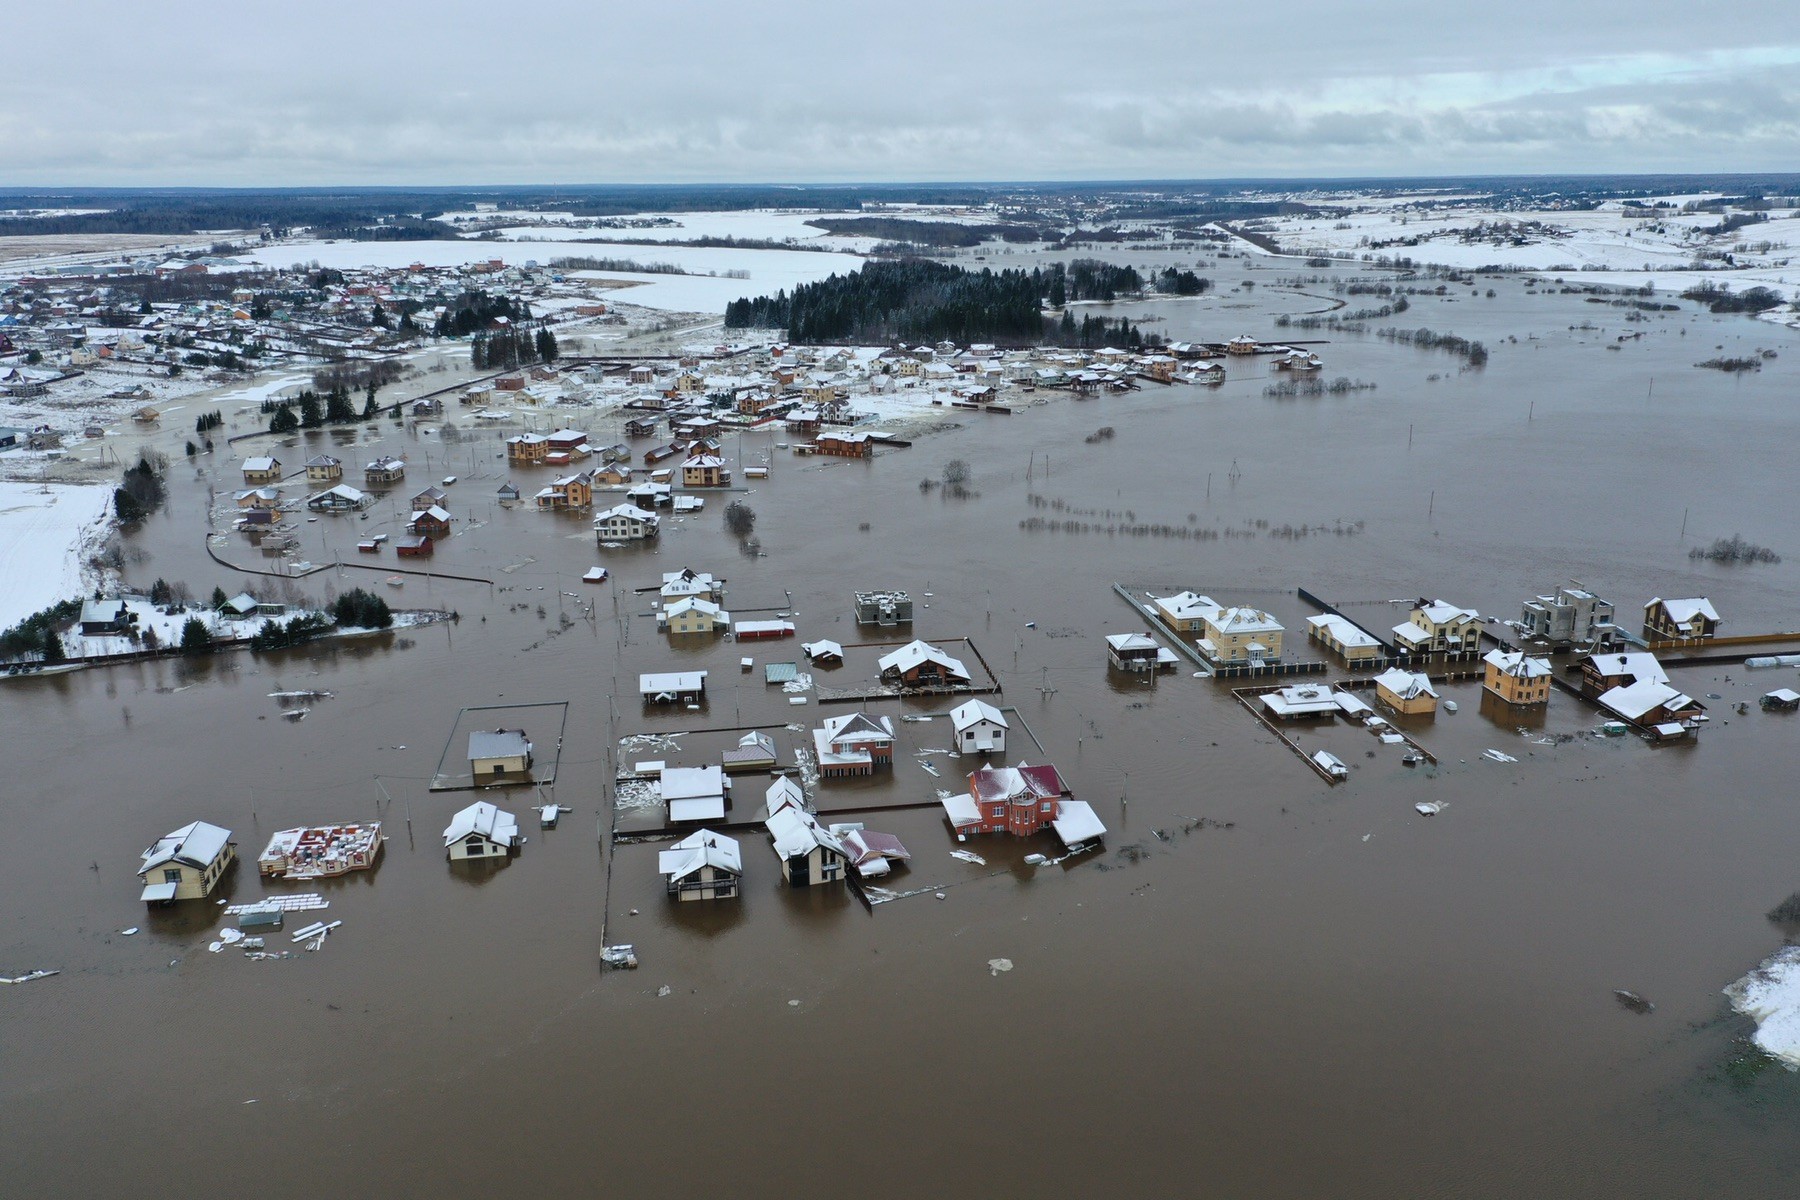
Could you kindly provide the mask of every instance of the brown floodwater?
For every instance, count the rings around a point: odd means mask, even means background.
[[[1330,789],[1214,683],[1181,670],[1151,683],[1108,674],[1102,635],[1142,627],[1109,585],[1186,587],[1271,608],[1304,658],[1298,586],[1344,603],[1437,595],[1498,616],[1573,576],[1631,612],[1653,595],[1709,594],[1737,633],[1800,628],[1800,547],[1789,496],[1800,438],[1791,332],[1686,310],[1627,325],[1622,312],[1502,279],[1493,300],[1456,288],[1389,322],[1480,337],[1493,359],[1466,374],[1449,355],[1323,330],[1326,371],[1379,384],[1340,398],[1265,399],[1268,361],[1235,362],[1222,388],[1161,388],[977,419],[866,463],[796,459],[777,449],[773,477],[749,484],[763,557],[741,555],[716,509],[670,524],[659,548],[610,552],[611,583],[577,582],[600,557],[585,521],[496,506],[498,434],[450,446],[408,424],[357,435],[346,461],[404,447],[418,466],[370,518],[299,525],[307,558],[353,562],[356,538],[399,525],[394,502],[453,470],[452,510],[467,522],[431,566],[493,583],[414,578],[390,591],[376,570],[334,569],[294,583],[304,596],[374,585],[401,606],[454,609],[457,621],[273,655],[226,654],[0,684],[7,847],[0,865],[0,974],[55,967],[63,974],[0,993],[0,1178],[6,1195],[122,1196],[154,1185],[208,1195],[691,1193],[921,1195],[1533,1196],[1783,1194],[1800,1166],[1796,1077],[1739,1063],[1748,1029],[1718,993],[1782,941],[1762,912],[1800,886],[1794,782],[1800,724],[1753,705],[1794,673],[1682,667],[1675,683],[1717,701],[1698,745],[1653,749],[1634,738],[1537,741],[1594,727],[1597,714],[1559,693],[1542,719],[1517,720],[1455,683],[1460,710],[1407,726],[1441,761],[1420,770],[1348,727],[1301,734],[1351,763],[1350,782]],[[793,610],[802,639],[860,640],[848,596],[860,586],[910,589],[920,637],[973,639],[1028,730],[1011,759],[1050,759],[1112,829],[1103,852],[1034,871],[1022,859],[1051,843],[973,842],[987,865],[964,862],[936,812],[910,807],[868,818],[914,852],[890,886],[921,893],[866,909],[843,890],[787,891],[761,835],[740,829],[748,878],[736,903],[675,906],[662,894],[654,844],[612,842],[615,738],[760,725],[789,747],[832,706],[792,706],[759,668],[799,656],[795,642],[669,647],[636,589],[683,565],[727,576],[732,610]],[[141,847],[196,816],[232,827],[244,858],[223,893],[237,902],[309,886],[260,883],[252,861],[271,831],[298,824],[380,817],[390,836],[378,869],[321,885],[341,926],[318,951],[264,963],[205,949],[222,920],[210,901],[148,914],[136,901]],[[448,865],[439,831],[473,795],[426,788],[465,707],[567,702],[554,798],[574,811],[540,832],[527,788],[503,794],[529,840],[506,864]],[[240,587],[202,548],[208,484],[232,488],[236,460],[172,469],[170,506],[127,542],[129,580]],[[1122,307],[1171,337],[1273,336],[1272,313],[1324,307],[1255,263],[1256,291]],[[968,770],[940,721],[904,724],[892,779],[824,788],[827,808],[925,802]],[[706,708],[644,713],[638,671],[708,668]],[[1214,539],[1022,531],[1030,517],[1117,521],[1233,531]],[[1737,532],[1789,555],[1777,566],[1690,562],[1689,547]],[[954,456],[973,465],[972,497],[956,501],[917,486]],[[1762,346],[1781,352],[1757,374],[1731,378],[1690,364]],[[601,973],[603,940],[636,945],[641,970]],[[293,723],[271,691],[330,690]],[[232,562],[264,565],[235,533],[216,548]],[[1648,1017],[1619,1007],[1616,987],[1655,1001]],[[733,816],[753,814],[763,785],[745,780]],[[676,741],[697,759],[723,739],[699,732]],[[1350,611],[1386,626],[1405,613],[1378,603]],[[942,707],[885,701],[891,716]]]

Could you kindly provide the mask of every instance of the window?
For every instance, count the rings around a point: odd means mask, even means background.
[[[484,852],[484,845],[479,841],[472,838],[466,843],[465,853],[468,857],[481,856]]]
[[[163,870],[163,880],[165,883],[180,884],[183,878],[183,872],[178,868]]]

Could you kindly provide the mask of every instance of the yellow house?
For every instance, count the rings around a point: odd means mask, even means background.
[[[695,596],[689,596],[670,604],[658,614],[658,623],[671,635],[706,633],[730,629],[731,614],[715,603]]]
[[[712,455],[695,455],[682,463],[682,483],[688,487],[728,487],[731,482],[731,471],[726,468],[722,459]]]
[[[319,455],[308,460],[305,465],[309,482],[319,482],[330,483],[341,479],[343,475],[342,461],[335,457],[328,455]]]
[[[476,731],[469,734],[468,753],[472,773],[478,782],[497,776],[519,776],[529,772],[533,761],[532,745],[523,730],[497,729],[493,731]]]
[[[1429,601],[1421,599],[1412,607],[1409,622],[1394,627],[1395,643],[1408,653],[1471,653],[1480,647],[1481,619],[1478,613],[1439,600]]]
[[[203,821],[196,821],[163,837],[143,852],[139,874],[145,885],[140,897],[146,904],[205,898],[235,859],[236,844],[231,841],[231,831]]]
[[[1219,608],[1203,618],[1203,636],[1198,644],[1201,652],[1215,661],[1224,663],[1277,661],[1281,658],[1284,627],[1267,612],[1244,607]]]
[[[280,460],[272,456],[258,456],[245,459],[242,465],[242,473],[245,484],[253,486],[280,482],[282,475]]]
[[[1393,668],[1374,678],[1378,699],[1400,713],[1408,715],[1436,713],[1439,698],[1426,675]]]
[[[543,463],[549,452],[549,438],[538,434],[522,434],[506,439],[507,456],[509,463],[520,465],[531,465]]]
[[[1334,652],[1352,666],[1368,664],[1380,657],[1381,644],[1371,635],[1341,616],[1327,614],[1308,618],[1308,636]]]
[[[1549,699],[1552,667],[1548,659],[1528,657],[1521,652],[1505,652],[1495,649],[1484,656],[1484,688],[1506,703],[1520,706],[1547,704]]]

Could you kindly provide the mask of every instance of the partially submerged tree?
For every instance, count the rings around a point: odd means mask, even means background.
[[[181,653],[185,655],[196,655],[208,652],[212,644],[212,638],[206,622],[196,617],[190,617],[183,625],[180,646]]]
[[[724,508],[724,522],[728,531],[741,538],[749,536],[754,530],[756,519],[754,510],[739,500],[734,500]]]

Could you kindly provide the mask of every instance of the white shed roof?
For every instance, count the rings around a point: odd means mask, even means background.
[[[510,848],[517,844],[519,833],[516,817],[488,803],[480,802],[455,814],[444,832],[444,843],[447,848],[472,833],[478,834],[497,844]]]

